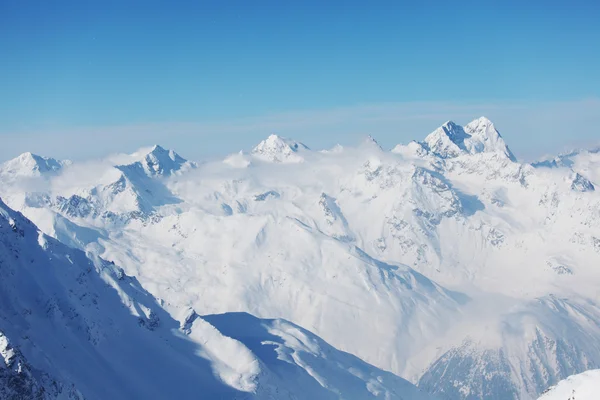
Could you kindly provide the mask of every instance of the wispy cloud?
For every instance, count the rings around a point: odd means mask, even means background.
[[[366,134],[372,134],[385,148],[415,139],[419,140],[448,119],[463,124],[484,114],[493,121],[518,156],[529,159],[549,153],[555,153],[570,147],[579,147],[597,144],[600,139],[600,98],[560,102],[534,102],[516,101],[472,103],[425,102],[368,104],[322,110],[305,110],[220,121],[192,122],[162,122],[143,124],[95,127],[69,127],[59,130],[43,130],[14,133],[6,132],[0,133],[3,144],[0,148],[0,159],[8,159],[26,150],[56,157],[78,159],[101,156],[116,152],[129,152],[141,147],[155,143],[174,148],[187,157],[195,159],[221,155],[248,148],[270,133],[293,137],[314,148],[328,148],[336,143],[353,144]]]

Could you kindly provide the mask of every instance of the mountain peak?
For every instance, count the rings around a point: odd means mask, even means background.
[[[442,126],[443,127],[445,127],[449,129],[453,129],[457,127],[461,127],[453,121],[451,120],[447,120]]]
[[[465,141],[469,137],[462,127],[456,124],[452,121],[448,121],[438,128],[426,137],[424,142],[429,149],[434,153],[444,158],[451,158],[456,157],[467,152],[467,149],[465,145]]]
[[[166,152],[168,151],[161,146],[157,144],[156,144],[152,146],[150,153],[161,153]]]
[[[492,122],[483,116],[466,125],[464,129],[471,136],[470,145],[470,153],[489,152],[494,152],[503,154],[511,160],[516,162],[516,159],[504,141],[504,140]]]
[[[45,173],[51,173],[59,171],[64,166],[70,164],[70,161],[63,161],[37,155],[30,152],[25,152],[17,157],[0,165],[0,173],[4,173],[22,177],[29,176],[39,176]]]
[[[432,152],[443,158],[451,158],[466,154],[491,153],[502,154],[512,161],[516,161],[516,159],[491,121],[487,118],[482,116],[463,127],[457,124],[452,121],[448,121],[425,138],[424,142]]]
[[[493,125],[493,122],[486,117],[484,116],[482,116],[470,122],[470,124],[474,124],[489,125]]]
[[[571,189],[576,191],[583,192],[591,192],[595,191],[595,187],[592,182],[580,174],[579,173],[575,173],[573,178],[572,180]]]
[[[151,151],[146,155],[142,161],[142,165],[147,174],[152,175],[170,175],[179,170],[184,166],[190,163],[185,159],[172,150],[165,149],[159,145],[154,145]]]
[[[41,156],[36,155],[30,152],[25,152],[21,154],[15,159],[24,160],[31,159],[40,158]]]
[[[196,167],[196,164],[185,159],[175,152],[176,151],[166,149],[159,145],[153,145],[149,151],[147,147],[131,155],[140,160],[131,164],[119,166],[116,166],[122,170],[127,167],[139,168],[141,167],[146,175],[151,176],[166,176],[171,175],[180,170],[186,168],[192,168]]]
[[[146,158],[149,157],[164,158],[168,158],[172,160],[178,159],[183,162],[187,161],[187,160],[180,156],[174,151],[172,150],[166,149],[159,145],[154,145],[148,153],[147,152]]]
[[[382,148],[381,146],[375,138],[369,134],[364,140],[363,143],[366,146],[373,147],[377,149],[382,150]]]
[[[265,161],[274,162],[300,162],[304,160],[298,153],[310,149],[302,143],[289,139],[281,137],[275,134],[271,134],[268,138],[262,141],[252,150],[251,154]]]

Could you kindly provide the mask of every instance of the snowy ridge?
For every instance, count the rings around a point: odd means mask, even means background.
[[[272,135],[249,153],[241,152],[221,160],[188,167],[169,151],[157,151],[150,163],[144,162],[151,149],[101,162],[81,163],[22,185],[3,175],[0,193],[8,204],[33,220],[44,232],[99,259],[112,260],[123,274],[160,302],[160,320],[171,319],[191,341],[200,342],[207,365],[226,386],[245,393],[285,385],[278,374],[285,364],[275,363],[241,333],[231,332],[202,316],[228,315],[232,322],[272,326],[273,320],[299,327],[344,352],[446,398],[536,399],[544,389],[573,374],[600,367],[600,296],[600,229],[600,153],[592,151],[573,152],[551,167],[517,162],[491,121],[481,117],[463,127],[449,122],[424,139],[385,151],[371,141],[330,151],[311,151],[297,142]],[[300,348],[289,349],[301,336],[286,341],[278,336],[266,341],[287,345],[278,354],[297,354]],[[332,381],[304,367],[303,357],[290,358],[316,382]],[[311,350],[305,357],[321,354]]]
[[[249,315],[225,314],[201,318],[194,312],[187,314],[181,322],[175,320],[161,308],[160,303],[118,266],[94,256],[90,259],[82,252],[68,247],[38,231],[30,221],[7,207],[0,200],[0,271],[4,278],[0,283],[0,394],[4,398],[75,399],[128,398],[194,398],[199,392],[211,398],[255,399],[289,398],[300,399],[329,398],[346,391],[345,398],[361,399],[370,397],[420,399],[426,400],[431,398],[403,379],[369,365],[332,347],[311,333],[282,320],[265,322]],[[292,355],[284,362],[279,360],[278,354]],[[270,343],[277,343],[275,350]]]
[[[0,165],[0,175],[12,177],[29,177],[40,176],[47,173],[55,173],[62,169],[63,167],[71,164],[71,161],[67,160],[58,160],[40,156],[28,152],[22,154],[16,158],[8,161]]]
[[[43,205],[47,206],[69,218],[84,219],[100,219],[106,223],[126,223],[132,219],[140,219],[145,220],[159,217],[156,213],[157,207],[178,202],[164,186],[160,178],[178,174],[197,168],[197,164],[184,159],[172,150],[166,150],[159,146],[153,146],[148,152],[136,153],[130,157],[141,159],[128,164],[109,166],[104,167],[101,173],[103,182],[92,186],[79,188],[67,196],[60,195],[40,197],[36,195],[27,197],[25,201],[33,205],[39,202]]]
[[[268,162],[285,163],[291,163],[302,162],[303,160],[301,153],[309,150],[308,147],[301,143],[289,139],[283,138],[273,134],[261,142],[252,150],[251,154],[255,157]]]
[[[596,400],[600,394],[600,370],[590,370],[577,375],[573,375],[562,381],[555,386],[547,390],[538,400]]]
[[[269,378],[258,382],[259,393],[264,393],[266,398],[280,398],[284,396],[286,386],[293,386],[293,393],[302,393],[307,398],[341,398],[345,399],[386,398],[403,400],[418,400],[433,399],[430,395],[388,372],[375,370],[363,361],[350,354],[338,351],[313,334],[296,325],[284,320],[262,320],[245,313],[230,313],[226,314],[203,316],[204,320],[209,322],[231,340],[242,343],[259,358],[253,361],[273,372]],[[229,359],[239,359],[239,353],[235,352],[236,356]],[[293,372],[287,380],[287,372]],[[223,345],[217,350],[222,352]]]
[[[442,158],[452,158],[463,154],[494,153],[502,155],[506,157],[512,161],[516,161],[516,159],[505,143],[500,134],[495,128],[493,123],[484,117],[482,117],[471,122],[464,127],[458,125],[451,121],[446,122],[446,123],[426,137],[424,142],[431,151]]]
[[[134,394],[149,396],[173,394],[192,395],[194,386],[210,393],[234,393],[214,380],[210,367],[190,352],[193,347],[170,333],[171,320],[156,304],[153,298],[143,291],[134,279],[126,276],[115,266],[100,259],[90,260],[80,251],[69,248],[39,232],[31,222],[0,203],[0,254],[3,279],[0,284],[1,302],[0,329],[6,337],[12,338],[12,347],[20,351],[34,369],[51,372],[61,382],[73,382],[75,393],[81,393],[84,398],[128,398]],[[48,398],[66,398],[65,393],[43,386]],[[136,362],[145,353],[146,363]],[[144,382],[149,373],[153,376],[152,382]],[[166,382],[176,383],[179,379],[179,387],[173,387]],[[192,376],[204,383],[193,384]]]
[[[141,168],[147,176],[167,176],[197,167],[196,163],[187,161],[172,150],[167,150],[158,145],[154,145],[151,149],[141,160],[129,165],[116,167],[121,170]]]
[[[7,337],[0,331],[0,398],[5,399],[52,399],[57,398],[78,400],[83,398],[80,392],[71,384],[59,381],[44,372],[33,369],[18,349],[13,348]]]

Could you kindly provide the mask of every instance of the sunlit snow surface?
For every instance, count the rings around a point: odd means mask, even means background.
[[[531,399],[567,376],[600,366],[600,193],[600,152],[579,151],[535,164],[518,163],[491,122],[482,117],[463,127],[448,122],[421,141],[384,150],[371,138],[356,146],[322,151],[273,135],[248,152],[235,153],[221,161],[194,164],[161,147],[145,148],[132,155],[114,155],[103,160],[66,164],[49,173],[21,174],[27,178],[15,179],[12,170],[28,170],[30,165],[0,169],[0,195],[9,206],[22,212],[49,236],[114,263],[156,299],[165,313],[188,331],[186,338],[200,344],[221,328],[207,319],[193,317],[227,313],[244,321],[282,319],[298,330],[304,329],[342,351],[418,384],[422,389],[447,398]],[[238,390],[257,392],[252,361],[231,363],[233,353],[260,359],[259,350],[231,333],[204,348],[206,360],[220,368],[219,380]],[[324,375],[304,369],[318,383]],[[235,351],[237,340],[248,350]],[[364,373],[361,382],[371,382]]]
[[[127,275],[116,265],[96,257],[88,258],[82,251],[70,248],[38,231],[34,224],[0,202],[0,378],[0,399],[133,399],[201,398],[218,399],[291,399],[340,398],[355,399],[374,398],[427,399],[431,398],[404,379],[376,368],[349,354],[341,352],[311,333],[285,320],[263,320],[244,313],[228,313],[201,317],[190,311],[178,322],[164,311],[152,296],[141,287],[136,278]]]
[[[600,398],[600,370],[591,370],[580,374],[569,377],[550,389],[539,398],[539,400],[595,400]]]

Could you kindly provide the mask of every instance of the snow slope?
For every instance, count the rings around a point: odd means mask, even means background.
[[[65,161],[39,156],[28,152],[22,154],[16,158],[3,163],[0,169],[0,176],[11,178],[19,178],[37,176],[47,173],[54,173],[60,170],[65,166],[70,165],[71,161]]]
[[[501,155],[508,158],[512,161],[516,161],[516,159],[491,121],[484,117],[475,120],[463,127],[449,121],[426,137],[424,143],[432,152],[444,158],[455,157],[463,154],[494,153]]]
[[[176,320],[161,308],[159,302],[141,287],[136,279],[127,275],[116,265],[93,256],[91,260],[82,251],[70,248],[40,232],[31,222],[0,202],[0,312],[0,398],[120,399],[133,398],[253,398],[262,399],[367,398],[430,399],[413,385],[394,375],[377,369],[353,356],[340,352],[311,333],[283,320],[264,321],[250,315],[226,314],[200,317],[192,311]]]
[[[600,398],[600,370],[590,370],[577,375],[571,376],[561,382],[557,385],[549,389],[538,400],[594,400]]]
[[[301,153],[309,149],[308,147],[301,143],[289,139],[283,138],[273,134],[258,144],[251,152],[252,156],[268,162],[284,163],[295,162],[302,162],[303,160]]]
[[[60,173],[30,178],[27,185],[3,177],[0,193],[8,204],[31,218],[45,233],[94,256],[113,261],[161,303],[167,315],[181,322],[188,315],[248,313],[264,320],[281,319],[314,333],[336,348],[419,385],[427,391],[450,399],[505,398],[533,399],[550,386],[572,374],[600,367],[600,269],[600,193],[595,189],[600,182],[600,160],[596,151],[582,151],[557,157],[555,162],[519,163],[490,120],[480,118],[462,127],[449,121],[424,139],[384,151],[371,137],[356,147],[335,147],[335,151],[313,151],[297,142],[272,135],[248,153],[240,152],[220,161],[192,164],[166,150],[150,157],[155,148],[64,168]]]

